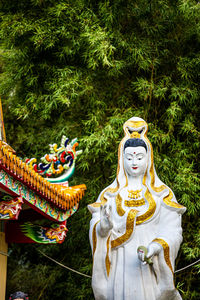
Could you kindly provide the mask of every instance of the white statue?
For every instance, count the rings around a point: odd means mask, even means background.
[[[150,142],[147,137],[148,125],[143,119],[135,117],[126,121],[123,127],[125,135],[119,146],[117,176],[114,182],[101,192],[96,202],[88,206],[92,216],[90,224],[90,240],[93,256],[93,265],[92,286],[94,294],[96,300],[178,300],[182,297],[175,288],[173,278],[174,264],[182,239],[181,216],[186,210],[182,205],[178,204],[171,189],[160,180],[155,172],[153,160],[153,150]]]

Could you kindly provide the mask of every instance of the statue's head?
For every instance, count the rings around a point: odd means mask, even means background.
[[[144,174],[146,170],[147,166],[147,146],[143,140],[138,138],[131,138],[126,141],[124,145],[124,166],[125,170],[129,176],[136,177]]]
[[[124,134],[124,138],[121,140],[118,151],[118,157],[117,180],[117,184],[120,189],[128,185],[128,176],[136,177],[142,175],[144,179],[144,183],[149,177],[152,172],[153,168],[153,150],[150,142],[147,137],[148,128],[148,124],[142,119],[137,117],[133,117],[125,122],[123,126]]]

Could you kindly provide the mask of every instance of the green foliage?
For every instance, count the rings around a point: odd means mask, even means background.
[[[149,138],[153,144],[156,169],[161,179],[172,188],[179,202],[188,208],[183,217],[184,240],[177,262],[178,269],[199,258],[200,241],[198,228],[199,192],[198,158],[200,130],[199,126],[200,34],[200,6],[198,1],[180,0],[175,2],[168,0],[105,1],[64,0],[60,1],[50,0],[2,0],[0,4],[0,93],[2,98],[7,137],[9,144],[16,149],[19,156],[39,157],[48,151],[48,144],[55,142],[59,143],[62,135],[68,135],[70,139],[77,136],[80,142],[79,148],[85,152],[78,158],[76,172],[71,185],[82,183],[87,184],[87,191],[78,211],[68,222],[69,231],[65,244],[56,246],[35,246],[63,263],[84,273],[91,274],[92,260],[88,237],[90,215],[85,206],[97,198],[99,192],[115,178],[117,162],[117,147],[123,135],[122,128],[124,121],[133,116],[140,116],[149,123]],[[93,298],[89,279],[79,276],[57,266],[43,257],[33,247],[14,245],[9,260],[8,292],[22,288],[31,294],[32,299],[89,299]],[[200,298],[198,279],[199,265],[176,274],[176,280],[184,300]],[[21,263],[24,257],[26,262]]]

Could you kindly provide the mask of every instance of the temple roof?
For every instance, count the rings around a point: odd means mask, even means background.
[[[74,214],[77,210],[86,188],[84,184],[68,187],[68,181],[74,173],[76,160],[77,156],[81,154],[83,150],[75,151],[78,144],[77,137],[70,142],[66,136],[62,136],[60,147],[55,144],[49,144],[50,149],[48,154],[43,155],[37,165],[37,158],[27,159],[24,161],[16,155],[15,150],[6,143],[6,136],[4,127],[2,107],[0,98],[0,221],[4,221],[6,239],[7,243],[38,243],[49,244],[62,243],[65,239],[67,231],[66,223],[68,218]],[[43,226],[39,221],[44,220]]]
[[[86,188],[84,184],[68,187],[67,187],[61,183],[59,184],[51,183],[45,178],[38,174],[31,166],[24,162],[16,155],[14,150],[6,143],[4,141],[0,141],[0,169],[2,169],[16,180],[22,183],[41,197],[45,199],[53,205],[64,211],[69,210],[76,206],[83,196]]]

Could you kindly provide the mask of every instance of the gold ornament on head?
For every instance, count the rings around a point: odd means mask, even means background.
[[[130,136],[132,138],[140,138],[140,136],[139,132],[135,131],[131,133]]]
[[[148,129],[148,127],[147,123],[143,120],[139,118],[132,118],[130,119],[124,123],[123,128],[125,135],[126,136],[127,136],[135,138],[140,138],[140,135],[143,134],[147,133]]]

